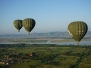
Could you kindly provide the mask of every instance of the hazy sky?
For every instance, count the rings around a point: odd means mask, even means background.
[[[32,33],[35,32],[45,32],[58,31],[62,32],[60,31],[67,31],[68,24],[73,21],[82,21],[86,22],[88,26],[88,30],[91,31],[91,0],[0,0],[0,34],[27,34],[26,30],[23,27],[20,32],[20,33],[17,31],[13,24],[14,20],[19,19],[31,18],[35,19],[36,23],[36,25],[34,29],[33,28]]]

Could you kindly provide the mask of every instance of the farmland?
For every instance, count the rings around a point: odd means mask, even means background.
[[[0,68],[91,68],[91,46],[88,45],[88,46],[83,45],[85,46],[69,45],[58,45],[48,44],[50,45],[46,44],[48,45],[44,44],[30,44],[32,45],[28,44],[0,44],[0,60],[5,59],[5,58],[8,59],[12,59],[12,61],[10,64],[8,61],[8,64],[0,64]],[[34,53],[34,55],[30,56],[30,54],[31,54]]]

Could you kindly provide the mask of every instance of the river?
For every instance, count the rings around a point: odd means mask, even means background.
[[[29,44],[51,44],[64,45],[77,45],[77,42],[53,42],[47,41],[49,42],[37,42],[33,43],[25,42],[22,43]],[[78,44],[81,45],[91,45],[91,41],[82,41]],[[8,42],[4,43],[0,43],[1,44],[18,44],[16,43],[11,42]]]
[[[73,45],[77,45],[77,42],[56,42],[58,43],[52,42],[47,42],[45,43],[28,43],[31,44],[51,44],[64,45],[68,45],[72,44]],[[91,45],[91,41],[83,41],[78,44],[80,45]]]

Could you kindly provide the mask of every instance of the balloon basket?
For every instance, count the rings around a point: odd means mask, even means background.
[[[17,31],[20,32],[20,30]]]
[[[79,42],[77,42],[78,47],[79,46]]]
[[[28,33],[29,35],[31,34],[29,33]]]

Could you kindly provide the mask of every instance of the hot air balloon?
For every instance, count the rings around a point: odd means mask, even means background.
[[[22,20],[15,20],[13,24],[14,24],[15,28],[19,31],[17,32],[20,32],[20,30],[22,27]]]
[[[68,26],[68,31],[70,35],[71,35],[74,40],[78,42],[78,46],[79,44],[79,43],[84,36],[86,35],[88,28],[87,24],[85,22],[81,21],[73,21],[75,22],[71,22]]]
[[[35,26],[36,23],[34,19],[30,18],[25,18],[27,19],[24,19],[22,23],[25,29],[29,34],[30,36],[30,33]]]

